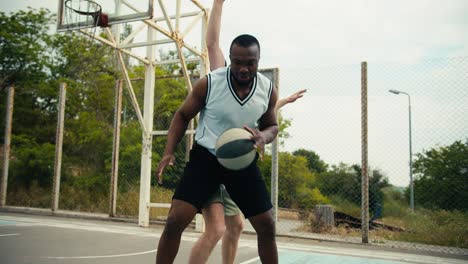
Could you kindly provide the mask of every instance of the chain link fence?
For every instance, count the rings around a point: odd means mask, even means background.
[[[56,111],[53,107],[56,101],[56,97],[58,93],[51,95],[52,99],[48,101],[40,101],[41,90],[32,91],[28,88],[20,87],[15,87],[12,102],[12,117],[10,141],[10,152],[8,164],[8,169],[6,205],[10,206],[44,208],[50,208],[51,200],[52,181],[54,170],[55,145]],[[3,171],[3,162],[4,139],[6,136],[5,130],[7,117],[6,112],[7,102],[8,96],[2,97],[2,131],[4,132],[2,136],[2,173]],[[40,131],[34,130],[38,127],[43,127]],[[8,95],[7,90],[4,95]]]
[[[370,113],[369,118],[371,139],[369,152],[370,162],[373,167],[379,169],[388,179],[390,186],[381,186],[378,203],[381,208],[381,222],[388,225],[400,227],[403,231],[397,233],[386,230],[378,230],[373,233],[373,238],[378,241],[386,239],[415,242],[443,246],[468,247],[468,202],[468,108],[466,103],[468,99],[468,77],[466,73],[468,69],[468,58],[452,58],[427,60],[417,63],[401,65],[391,64],[375,64],[369,68],[369,81]]]
[[[467,248],[468,242],[467,224],[468,158],[468,115],[467,58],[429,60],[408,64],[368,63],[368,117],[370,242],[395,245],[409,247],[424,249],[436,249],[453,253],[458,248]],[[300,88],[308,88],[310,92],[297,102],[282,109],[282,116],[292,122],[288,130],[289,138],[283,138],[279,158],[279,206],[278,233],[283,234],[342,240],[360,241],[361,207],[360,84],[360,65],[303,69],[282,69],[282,96]],[[323,227],[314,206],[327,204],[334,208],[334,226]],[[411,197],[414,197],[414,210],[411,209]],[[410,178],[413,178],[414,188],[410,189]]]
[[[127,89],[123,89],[122,108],[120,115],[121,120],[120,135],[120,145],[118,165],[118,190],[117,192],[116,215],[134,218],[138,216],[139,200],[139,187],[141,164],[142,129],[138,121],[136,113],[131,103],[130,96]],[[141,79],[133,82],[137,98],[142,102],[142,90],[143,85]]]
[[[369,189],[370,242],[405,246],[409,242],[423,250],[437,246],[447,253],[456,248],[468,248],[467,236],[468,149],[468,94],[467,79],[468,57],[425,61],[412,64],[368,64]],[[353,65],[295,69],[291,68],[280,69],[280,97],[284,97],[300,89],[307,88],[308,92],[303,98],[281,109],[281,135],[279,145],[277,231],[280,235],[361,242],[361,65]],[[109,213],[110,182],[112,169],[112,142],[114,127],[115,79],[96,79],[84,91],[78,84],[68,84],[59,209],[65,210],[98,213]],[[57,111],[42,111],[15,104],[7,206],[50,208],[54,160],[54,151]],[[184,79],[178,76],[163,77],[156,75],[153,130],[162,132],[153,136],[152,156],[151,203],[170,203],[176,185],[180,177],[187,158],[187,136],[179,145],[176,155],[176,164],[165,171],[162,185],[157,184],[155,174],[157,164],[163,154],[166,138],[163,132],[168,129],[174,113],[187,94]],[[116,216],[137,219],[139,204],[142,131],[127,90],[123,89],[122,111],[117,115],[121,118],[117,186]],[[268,184],[271,179],[271,159],[275,152],[267,150],[265,158],[258,163]],[[142,109],[144,84],[136,69],[132,83],[139,104]],[[151,220],[164,220],[168,212],[168,208],[151,208]],[[51,128],[43,135],[37,135],[34,130],[21,128],[28,122]],[[332,209],[333,223],[325,226],[317,209]],[[413,177],[414,213],[410,207],[410,177]],[[410,144],[413,171],[410,175]],[[29,144],[30,148],[17,148],[22,144]],[[3,100],[0,114],[5,117]],[[17,185],[24,180],[30,185]],[[409,109],[413,117],[409,123]],[[411,124],[413,137],[409,138]],[[396,95],[388,90],[401,92]],[[30,96],[20,93],[16,96]]]
[[[62,164],[61,168],[59,209],[64,210],[83,212],[102,213],[108,213],[109,190],[112,148],[113,123],[114,93],[115,80],[99,77],[84,83],[74,83],[68,84],[66,97],[64,127]]]
[[[277,233],[284,235],[292,235],[310,237],[322,237],[326,234],[329,239],[336,238],[341,235],[348,236],[346,228],[323,227],[315,214],[315,207],[321,205],[332,205],[335,211],[360,219],[361,183],[360,167],[361,155],[360,121],[361,117],[360,108],[361,73],[360,64],[352,65],[302,69],[280,69],[281,76],[280,99],[300,89],[307,89],[308,91],[303,98],[285,106],[281,110],[281,122],[283,126],[288,126],[280,139],[279,153],[278,188],[278,214]],[[269,160],[265,160],[266,164],[261,164],[262,171],[268,177]],[[360,236],[359,227],[355,227],[355,235]]]

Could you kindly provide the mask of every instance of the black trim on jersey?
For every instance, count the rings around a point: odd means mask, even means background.
[[[201,140],[204,136],[205,135],[205,131],[206,127],[204,126],[203,125],[203,129],[199,138],[197,138],[197,134],[195,134],[195,141]],[[202,120],[203,120],[204,113],[202,113],[204,112],[200,113],[199,121]],[[197,126],[200,125],[199,123]]]
[[[268,97],[270,100],[272,92],[273,88],[272,82],[270,80],[270,85],[268,93]]]
[[[253,95],[255,92],[257,84],[257,75],[255,75],[252,87],[249,93],[245,99],[243,100],[240,99],[234,89],[231,82],[231,76],[230,67],[227,67],[227,74],[226,79],[227,77],[228,86],[231,92],[231,93],[238,103],[242,106],[249,101],[249,100]]]
[[[207,88],[205,102],[205,108],[208,104],[208,102],[211,91],[211,73],[210,73],[206,75],[207,79]],[[197,139],[197,135],[195,133],[195,140],[201,140],[204,137],[205,133],[205,128],[204,126],[200,137]],[[202,120],[204,115],[203,113],[200,113],[200,117],[199,120]]]
[[[206,127],[204,126],[203,125],[202,135],[200,136],[201,137],[196,140],[201,140],[204,136],[205,135],[205,131]]]
[[[209,98],[211,90],[211,74],[208,74],[207,77],[207,88],[205,101],[205,105],[209,104],[208,103]]]

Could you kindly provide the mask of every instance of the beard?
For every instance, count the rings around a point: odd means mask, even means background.
[[[240,85],[246,85],[250,84],[253,80],[254,78],[254,74],[248,74],[247,79],[239,79],[236,74],[231,74],[232,77],[235,82]]]

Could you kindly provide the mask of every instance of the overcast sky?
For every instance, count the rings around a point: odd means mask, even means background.
[[[320,1],[316,0],[290,0],[286,1],[272,0],[225,0],[221,41],[225,52],[234,36],[244,33],[250,33],[258,37],[262,45],[262,65],[268,67],[304,67],[325,64],[342,64],[359,61],[402,61],[411,62],[426,58],[462,56],[468,54],[468,2],[464,0],[410,0],[353,0],[349,1],[337,0]],[[17,0],[13,1],[2,1],[0,10],[7,12],[23,9],[28,6],[37,7],[46,7],[56,13],[58,0]],[[207,7],[211,6],[212,0],[199,0]],[[189,8],[193,6],[189,0],[183,0],[183,5]],[[169,13],[173,1],[165,0]],[[135,2],[146,2],[139,0]]]
[[[366,60],[369,64],[369,152],[370,165],[381,169],[390,179],[393,184],[404,186],[408,183],[408,101],[406,96],[387,93],[389,89],[403,90],[411,94],[413,113],[413,153],[468,137],[468,101],[466,71],[468,64],[468,2],[464,0],[346,0],[287,0],[225,0],[221,40],[222,51],[227,54],[231,39],[240,34],[249,33],[258,37],[262,48],[260,65],[264,68],[276,67],[280,69],[280,93],[284,96],[300,88],[307,88],[308,92],[304,98],[282,110],[284,116],[293,120],[289,138],[282,149],[292,151],[300,147],[316,151],[327,162],[333,164],[343,161],[349,164],[360,163],[360,63]],[[34,0],[17,0],[0,2],[2,12],[14,11],[28,7],[46,7],[56,13],[58,1]],[[183,0],[183,10],[193,10],[193,4],[187,0]],[[173,13],[173,1],[165,0],[169,13]],[[207,7],[211,7],[211,0],[199,0]],[[444,58],[465,58],[454,62]]]

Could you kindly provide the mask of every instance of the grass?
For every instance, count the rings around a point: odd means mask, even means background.
[[[139,201],[139,191],[138,187],[134,187],[124,193],[118,193],[117,210],[117,215],[123,215],[129,217],[138,217]],[[152,188],[150,196],[150,201],[160,203],[171,203],[173,194],[173,191],[165,189],[156,189]],[[169,209],[167,208],[150,208],[150,219],[163,219],[167,216]]]
[[[9,189],[7,195],[6,199],[7,205],[14,206],[24,207],[41,208],[51,208],[51,188],[40,188],[36,182],[33,182],[29,189],[24,188],[12,189],[14,190]]]
[[[419,210],[413,213],[408,212],[403,218],[389,217],[381,219],[382,222],[388,225],[404,228],[406,232],[395,232],[384,229],[375,229],[369,231],[369,238],[375,243],[384,243],[388,240],[417,243],[432,245],[446,246],[464,248],[468,248],[468,213],[454,211],[450,212],[441,210],[437,211],[423,210]],[[311,214],[306,225],[299,229],[302,231],[335,235],[361,237],[361,229],[351,228],[344,225],[331,228],[323,228],[316,222],[313,214]]]
[[[388,190],[385,194],[384,199],[383,218],[378,220],[387,225],[403,228],[406,232],[394,232],[383,229],[369,231],[370,238],[374,241],[382,243],[386,240],[390,240],[420,243],[434,245],[468,248],[468,212],[437,210],[417,209],[414,213],[410,211],[404,199],[398,197],[394,191]],[[325,230],[318,227],[311,216],[307,229],[312,232],[351,236],[361,236],[361,230],[340,226]],[[332,197],[332,203],[336,211],[340,211],[354,216],[360,218],[361,210],[357,205],[339,197]]]
[[[378,236],[386,239],[411,242],[415,242],[434,245],[449,246],[464,248],[468,248],[468,213],[456,211],[446,211],[442,210],[434,211],[422,209],[421,210],[417,210],[413,213],[409,212],[401,218],[395,218],[391,217],[382,219],[384,223],[388,223],[397,224],[408,232],[401,232],[394,234],[391,232],[384,232],[377,234]]]
[[[91,192],[79,187],[63,185],[60,191],[59,209],[63,210],[94,213],[109,213],[109,199],[106,193],[95,192]],[[8,192],[7,201],[7,205],[13,206],[37,208],[44,208],[46,209],[51,207],[51,188],[42,188],[34,183],[28,189],[22,188]],[[135,186],[124,192],[119,192],[117,196],[117,215],[123,217],[134,218],[138,217],[139,203],[139,187]],[[151,201],[161,203],[170,203],[172,199],[173,191],[165,189],[157,189],[153,188],[151,191]],[[150,219],[156,219],[166,218],[169,208],[151,208],[150,213]]]

